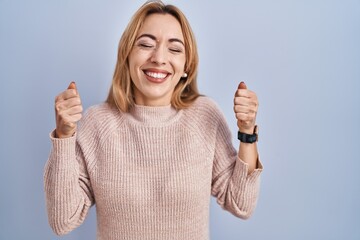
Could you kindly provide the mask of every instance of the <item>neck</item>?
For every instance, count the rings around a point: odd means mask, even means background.
[[[177,116],[178,111],[169,104],[165,106],[158,106],[138,105],[136,103],[130,111],[130,118],[134,120],[139,123],[142,123],[158,125],[163,125],[164,123],[168,123],[173,121]]]
[[[134,97],[135,103],[136,105],[149,106],[155,107],[160,106],[167,106],[171,104],[171,100],[172,94],[168,94],[164,96],[159,97],[155,97],[151,98],[145,96],[137,91],[135,91]]]

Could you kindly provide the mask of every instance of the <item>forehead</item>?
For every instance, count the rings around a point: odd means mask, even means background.
[[[151,34],[160,39],[161,38],[166,38],[164,39],[173,38],[177,38],[184,41],[182,31],[180,24],[177,19],[173,16],[169,14],[160,14],[156,13],[150,15],[146,17],[144,22],[139,30],[138,35],[139,36],[145,33],[147,34]]]

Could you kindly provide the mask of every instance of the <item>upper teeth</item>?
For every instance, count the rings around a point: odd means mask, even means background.
[[[147,75],[154,78],[164,78],[168,75],[164,73],[150,72],[146,72],[148,71],[145,72],[146,74]]]

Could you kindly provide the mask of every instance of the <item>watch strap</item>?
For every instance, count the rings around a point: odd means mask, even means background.
[[[238,140],[239,140],[244,143],[253,143],[258,141],[257,125],[256,127],[255,125],[254,132],[253,134],[248,134],[238,131]]]

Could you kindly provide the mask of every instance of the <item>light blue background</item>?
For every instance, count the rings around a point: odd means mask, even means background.
[[[250,88],[258,94],[260,105],[258,120],[260,135],[259,149],[265,168],[262,177],[261,193],[257,208],[251,219],[243,221],[224,211],[212,199],[210,228],[212,240],[265,239],[297,240],[310,239],[360,239],[360,143],[360,0],[252,1],[170,1],[179,7],[186,13],[197,38],[200,57],[199,87],[201,92],[212,97],[219,105],[229,122],[236,143],[236,124],[232,108],[233,95],[240,80],[244,80]],[[43,169],[50,149],[49,132],[55,127],[53,105],[55,96],[66,88],[70,81],[76,81],[85,107],[101,102],[106,98],[115,65],[118,41],[131,16],[144,1],[90,1],[0,0],[0,197],[0,239],[58,239],[52,232],[47,222],[43,188]],[[84,225],[61,239],[95,239],[96,229],[95,212],[93,208]]]

